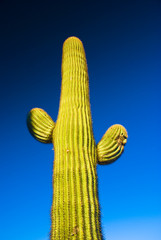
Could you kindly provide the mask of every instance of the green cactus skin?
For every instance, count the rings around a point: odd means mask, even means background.
[[[100,220],[100,212],[97,188],[97,178],[96,167],[97,163],[102,164],[107,164],[116,160],[123,152],[127,137],[127,132],[123,126],[116,124],[109,128],[99,143],[96,145],[93,134],[89,95],[89,84],[86,58],[82,42],[77,37],[70,37],[64,42],[62,60],[62,79],[60,103],[58,116],[56,124],[44,110],[37,108],[32,109],[29,113],[27,119],[28,128],[31,134],[39,141],[45,143],[53,142],[54,148],[53,195],[53,201],[51,215],[52,222],[50,240],[64,240],[68,239],[81,240],[99,240],[103,239],[101,231]]]

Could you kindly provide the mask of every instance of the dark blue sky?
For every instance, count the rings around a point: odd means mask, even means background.
[[[160,204],[161,200],[160,173],[161,168],[160,145],[161,128],[160,130],[161,115],[161,4],[160,0],[99,1],[95,3],[91,1],[52,1],[44,1],[44,3],[37,1],[7,1],[3,0],[0,4],[0,22],[1,32],[0,43],[1,47],[0,56],[0,68],[1,90],[0,96],[1,106],[1,136],[0,181],[1,185],[0,212],[1,240],[48,240],[48,234],[50,230],[50,211],[52,200],[52,168],[54,155],[51,145],[42,144],[33,139],[26,128],[26,114],[32,107],[39,107],[45,109],[56,122],[59,104],[61,77],[61,64],[62,44],[66,38],[73,35],[79,37],[83,42],[86,53],[89,73],[91,106],[95,139],[99,141],[109,126],[116,123],[124,125],[128,131],[129,138],[124,153],[119,160],[108,166],[98,166],[99,197],[101,206],[103,230],[107,240],[144,240],[161,240],[161,209]]]

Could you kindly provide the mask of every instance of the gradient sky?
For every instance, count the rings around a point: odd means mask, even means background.
[[[95,5],[94,1],[56,1],[43,1],[8,1],[2,0],[0,4],[0,25],[1,29],[0,74],[1,85],[0,89],[1,115],[0,119],[1,127],[0,150],[1,154],[0,161],[0,238],[4,240],[47,240],[50,229],[50,211],[52,200],[52,169],[54,154],[51,145],[41,144],[31,137],[26,126],[26,115],[31,108],[38,107],[45,109],[56,122],[59,104],[61,77],[61,64],[62,44],[66,38],[73,35],[78,37],[83,41],[87,58],[90,86],[90,96],[94,135],[97,143],[110,125],[117,123],[124,125],[128,131],[129,138],[124,153],[119,160],[110,165],[97,167],[98,173],[99,195],[102,217],[103,232],[107,240],[161,240],[161,179],[160,175],[161,169],[161,159],[160,155],[161,131],[160,127],[161,115],[161,2],[157,0],[132,0],[98,1]]]

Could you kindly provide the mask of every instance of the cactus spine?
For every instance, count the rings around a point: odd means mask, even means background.
[[[60,103],[58,116],[56,124],[44,110],[37,108],[32,109],[28,114],[27,123],[30,133],[39,141],[45,143],[53,142],[54,148],[54,162],[53,185],[53,201],[51,215],[52,220],[51,235],[51,240],[64,240],[68,239],[81,240],[102,240],[100,221],[100,214],[97,190],[97,178],[96,167],[97,163],[102,164],[107,164],[116,160],[123,152],[127,137],[127,133],[124,127],[120,125],[114,125],[108,129],[100,142],[96,145],[93,134],[89,95],[88,73],[85,53],[82,42],[77,37],[70,37],[64,42],[62,60],[62,79]]]

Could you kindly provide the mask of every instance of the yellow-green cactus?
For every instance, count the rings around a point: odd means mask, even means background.
[[[127,133],[124,127],[120,125],[114,125],[108,129],[100,142],[96,145],[93,134],[91,112],[90,108],[88,74],[86,58],[82,42],[77,37],[70,37],[64,42],[62,60],[62,79],[60,103],[58,116],[56,124],[44,110],[37,108],[32,109],[28,114],[27,123],[30,132],[39,142],[48,143],[52,142],[54,146],[54,159],[53,182],[53,200],[51,217],[52,221],[50,240],[65,240],[69,239],[78,240],[102,240],[102,236],[100,222],[100,213],[97,189],[97,181],[96,164],[107,164],[116,160],[123,152],[127,137]]]

